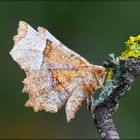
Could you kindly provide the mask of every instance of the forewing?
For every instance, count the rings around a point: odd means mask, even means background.
[[[90,66],[89,62],[85,59],[73,51],[68,48],[64,45],[51,34],[45,29],[41,27],[38,27],[38,32],[39,30],[40,36],[41,36],[47,40],[46,45],[46,50],[43,52],[45,53],[45,57],[47,61],[49,64],[49,68],[55,69],[74,68],[87,66]]]

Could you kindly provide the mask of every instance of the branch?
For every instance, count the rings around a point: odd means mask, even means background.
[[[102,139],[106,139],[104,140],[111,139],[119,139],[119,136],[114,125],[112,118],[112,114],[118,107],[119,100],[121,96],[125,94],[127,90],[129,90],[132,83],[136,77],[136,76],[140,74],[140,58],[131,58],[127,60],[120,60],[120,62],[118,65],[114,63],[111,62],[113,62],[113,58],[112,60],[111,58],[111,56],[105,64],[105,66],[113,67],[115,71],[114,77],[105,85],[105,87],[102,92],[99,96],[95,103],[96,105],[94,112],[92,112],[92,116],[93,118],[98,131]],[[106,94],[106,92],[110,92],[108,96]],[[110,88],[112,89],[108,90],[109,86],[111,86]],[[103,97],[106,95],[107,97]],[[104,98],[106,99],[103,99]]]

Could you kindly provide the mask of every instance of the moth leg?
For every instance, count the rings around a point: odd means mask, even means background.
[[[95,100],[93,96],[89,96],[91,97],[87,98],[87,103],[86,101],[87,106],[87,110],[90,112],[94,112],[93,111],[95,107],[94,103],[95,105]]]

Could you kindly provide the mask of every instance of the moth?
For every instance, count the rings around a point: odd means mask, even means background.
[[[38,27],[37,31],[25,22],[20,20],[18,30],[18,34],[13,37],[14,45],[10,53],[12,57],[20,66],[25,72],[27,77],[23,81],[24,85],[23,92],[27,92],[29,95],[29,99],[24,106],[29,107],[33,107],[34,111],[37,112],[41,110],[46,110],[44,111],[56,113],[65,103],[65,107],[67,122],[69,122],[74,118],[76,113],[86,100],[90,96],[99,88],[101,87],[104,81],[105,75],[105,69],[104,67],[91,64],[85,59],[73,51],[68,48],[53,36],[49,31],[42,27]]]

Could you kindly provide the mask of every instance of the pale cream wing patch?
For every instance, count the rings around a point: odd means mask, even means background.
[[[40,67],[43,61],[43,53],[45,49],[46,46],[43,44],[46,44],[46,40],[42,39],[39,35],[37,31],[35,30],[29,25],[25,22],[21,21],[20,23],[19,21],[18,35],[14,36],[13,41],[14,39],[14,46],[10,52],[11,55],[16,62],[20,65],[22,69],[29,70],[33,69],[34,70],[39,71],[40,69]]]

